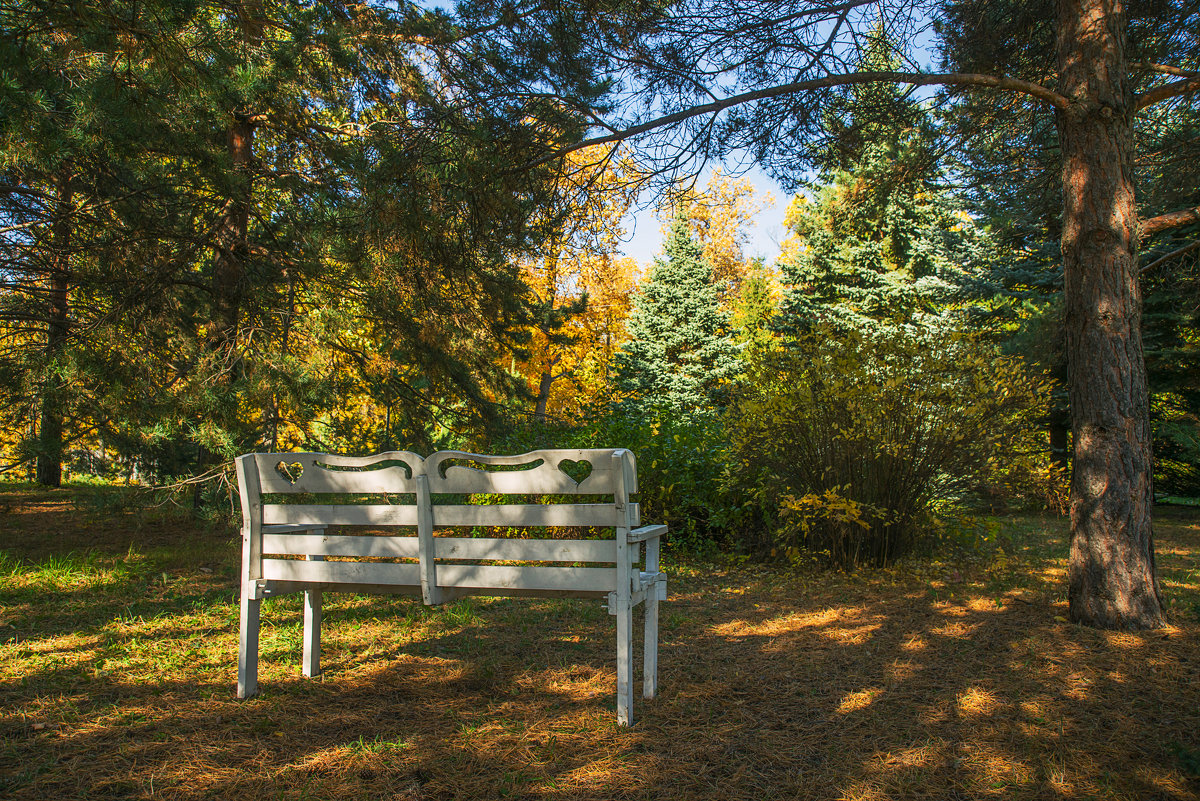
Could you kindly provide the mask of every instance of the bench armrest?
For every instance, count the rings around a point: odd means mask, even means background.
[[[630,543],[642,542],[647,540],[656,539],[666,534],[668,530],[667,526],[663,524],[654,524],[640,527],[629,532],[627,540]]]

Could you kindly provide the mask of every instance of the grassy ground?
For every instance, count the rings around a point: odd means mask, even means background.
[[[45,492],[11,485],[0,489],[0,796],[9,799],[133,798],[316,799],[588,798],[725,799],[1200,798],[1200,510],[1161,510],[1156,523],[1163,588],[1173,627],[1146,634],[1106,633],[1069,625],[1064,618],[1063,521],[1032,518],[992,520],[988,539],[886,570],[843,575],[726,564],[671,564],[671,598],[663,617],[659,699],[638,704],[639,725],[625,731],[614,726],[614,626],[596,602],[473,599],[431,611],[408,599],[330,596],[326,608],[324,680],[299,677],[300,609],[295,597],[265,603],[260,698],[235,701],[237,543],[230,531],[199,528],[164,513],[131,511],[102,490]]]

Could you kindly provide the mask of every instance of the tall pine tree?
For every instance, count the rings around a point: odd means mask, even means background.
[[[700,243],[692,236],[686,217],[677,215],[668,234],[664,256],[656,259],[636,301],[629,320],[630,341],[617,358],[618,386],[629,395],[628,403],[637,409],[661,408],[690,417],[700,416],[722,405],[726,386],[738,371],[737,349],[730,338],[728,316],[719,309],[719,287],[714,283],[711,266],[704,260]]]

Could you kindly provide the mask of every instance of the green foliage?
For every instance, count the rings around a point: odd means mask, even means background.
[[[529,423],[488,444],[498,453],[517,453],[547,447],[586,448],[624,447],[636,455],[642,519],[648,523],[666,523],[671,531],[664,542],[669,549],[690,553],[706,553],[729,541],[729,525],[735,520],[735,512],[722,484],[723,430],[714,418],[686,417],[664,411],[651,410],[639,415],[620,405],[594,410],[584,421],[571,426]]]
[[[533,310],[514,260],[554,234],[571,199],[556,163],[529,166],[536,156],[582,136],[586,118],[577,109],[601,102],[610,89],[602,63],[608,38],[635,33],[646,4],[619,0],[594,6],[598,20],[534,8],[515,15],[490,3],[461,2],[456,16],[407,4],[310,3],[224,4],[81,0],[78,4],[13,2],[0,9],[0,217],[0,446],[8,463],[38,455],[56,464],[76,441],[116,459],[119,472],[158,482],[252,449],[374,450],[396,442],[433,443],[451,429],[475,431],[495,424],[498,403],[519,390],[500,357],[520,346]],[[545,96],[547,83],[573,98],[564,105]]]
[[[631,411],[658,408],[688,417],[699,417],[723,405],[728,383],[738,371],[737,351],[729,335],[729,317],[719,309],[719,288],[713,281],[711,266],[703,259],[701,246],[692,235],[686,218],[681,215],[674,220],[665,248],[665,258],[657,258],[636,300],[628,322],[630,340],[617,358],[618,384],[628,397],[626,405]]]
[[[735,341],[744,348],[765,347],[773,338],[773,321],[779,310],[772,282],[762,258],[755,258],[739,287],[731,309],[730,322],[735,333]]]
[[[962,303],[967,267],[978,258],[987,241],[944,186],[935,130],[926,110],[891,84],[850,87],[824,120],[827,140],[818,181],[811,185],[811,196],[798,195],[789,210],[787,223],[796,240],[779,261],[790,290],[785,301],[785,326],[801,333],[816,324],[833,324],[842,328],[870,330],[896,324],[951,325],[944,319]],[[895,69],[895,55],[883,30],[875,29],[859,66],[864,69]]]
[[[783,349],[755,353],[727,421],[731,453],[727,481],[730,492],[740,492],[747,515],[763,526],[763,545],[797,558],[806,550],[835,565],[888,564],[922,537],[922,522],[939,504],[959,500],[1015,455],[1037,449],[1029,441],[1035,403],[1044,386],[1027,374],[1018,360],[998,356],[993,349],[967,336],[945,333],[875,335],[820,328]]]

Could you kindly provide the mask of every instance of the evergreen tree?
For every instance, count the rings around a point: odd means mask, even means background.
[[[820,321],[841,328],[869,330],[882,325],[949,325],[946,314],[961,297],[969,266],[984,243],[972,222],[943,187],[932,123],[924,109],[891,83],[849,88],[827,115],[818,181],[811,185],[812,197],[798,196],[789,208],[787,224],[797,239],[779,261],[789,288],[784,307],[784,328],[803,331]],[[894,70],[899,65],[883,29],[876,28],[859,67],[865,71]]]
[[[516,14],[487,2],[461,4],[458,17],[409,3],[301,2],[123,0],[37,3],[18,0],[0,9],[0,337],[0,431],[25,440],[18,462],[37,454],[39,479],[56,485],[71,442],[96,437],[146,467],[152,479],[179,474],[244,450],[296,443],[322,449],[373,447],[320,431],[373,429],[374,409],[404,441],[421,445],[432,428],[476,429],[495,421],[498,403],[517,389],[497,355],[520,346],[535,308],[513,260],[553,232],[568,198],[557,164],[530,165],[546,144],[579,139],[587,118],[579,113],[610,89],[593,51],[609,35],[626,36],[619,0],[599,24],[538,8]],[[343,427],[350,386],[378,393]],[[571,103],[545,97],[543,82],[571,95]],[[392,406],[412,415],[398,422]]]
[[[731,309],[730,321],[735,333],[735,342],[751,349],[766,347],[774,336],[773,321],[779,310],[778,297],[778,281],[768,272],[763,257],[755,257],[751,262],[746,274],[739,287]]]
[[[970,212],[986,226],[997,247],[987,266],[988,315],[976,321],[1001,337],[1004,347],[1054,376],[1062,385],[1046,414],[1052,451],[1062,466],[1068,466],[1070,419],[1066,388],[1068,379],[1062,255],[1063,197],[1060,132],[1053,119],[1040,113],[1036,103],[1021,99],[1002,107],[981,95],[963,95],[947,108],[942,118],[945,138],[960,145],[949,149],[952,168]],[[1139,281],[1143,301],[1141,328],[1146,362],[1155,494],[1192,495],[1200,492],[1200,387],[1195,344],[1200,336],[1200,295],[1194,251],[1186,250],[1200,238],[1200,224],[1171,227],[1141,241]],[[960,1],[947,5],[949,17],[939,24],[946,39],[944,54],[948,66],[966,71],[999,68],[1006,73],[1045,80],[1042,56],[1054,41],[1043,21],[1054,11],[1050,3]],[[1200,111],[1195,103],[1172,102],[1148,106],[1133,118],[1131,132],[1139,155],[1133,165],[1141,217],[1148,219],[1169,210],[1200,205],[1200,159],[1194,157],[1200,138]],[[1130,17],[1130,80],[1140,87],[1155,80],[1156,64],[1165,63],[1176,32],[1190,25],[1167,21],[1166,8],[1143,4]],[[986,19],[986,36],[971,25],[976,19]]]
[[[656,259],[635,303],[628,323],[630,340],[617,359],[618,383],[635,408],[659,407],[691,417],[722,406],[727,384],[738,371],[737,349],[728,335],[729,317],[719,309],[719,288],[713,281],[711,266],[703,259],[702,248],[692,235],[686,217],[677,215],[668,234],[664,256]]]

